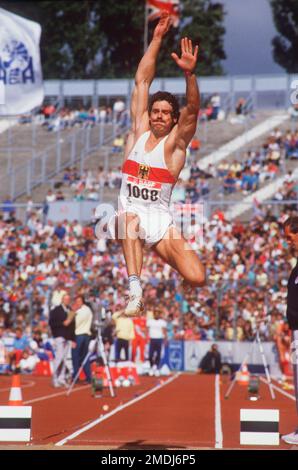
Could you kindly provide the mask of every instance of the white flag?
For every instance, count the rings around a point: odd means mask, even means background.
[[[0,90],[3,90],[0,94],[0,115],[17,115],[29,112],[34,108],[42,104],[44,97],[39,45],[41,32],[41,26],[37,23],[14,14],[0,8]]]

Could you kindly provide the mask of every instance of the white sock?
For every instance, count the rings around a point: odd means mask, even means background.
[[[142,296],[142,289],[140,279],[139,277],[135,275],[132,275],[128,277],[129,285],[129,293],[130,295],[134,295],[140,297]]]

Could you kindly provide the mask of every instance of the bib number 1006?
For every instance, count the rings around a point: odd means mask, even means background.
[[[138,198],[136,199],[141,198],[146,201],[149,200],[153,202],[157,201],[158,199],[158,190],[149,189],[144,187],[142,189],[138,186],[127,183],[129,194],[128,196],[131,197]]]

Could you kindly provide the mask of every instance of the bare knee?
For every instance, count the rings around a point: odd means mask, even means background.
[[[206,283],[206,272],[204,267],[199,267],[199,269],[194,269],[190,270],[188,275],[185,279],[187,283],[188,283],[193,287],[203,287]]]

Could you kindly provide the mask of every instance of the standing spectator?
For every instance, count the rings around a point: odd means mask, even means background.
[[[9,196],[8,197],[7,195],[2,204],[3,218],[4,221],[8,221],[12,219],[14,216],[15,212],[15,208],[13,204],[13,202]]]
[[[122,113],[124,112],[125,108],[125,104],[119,97],[115,102],[113,106],[113,113],[115,122],[117,123],[120,121]]]
[[[297,262],[290,275],[288,283],[287,308],[286,314],[290,329],[292,330],[292,359],[294,374],[294,380],[296,403],[296,410],[298,414],[298,262]],[[298,254],[298,216],[294,216],[287,219],[284,224],[284,229],[287,240]],[[282,436],[282,438],[287,444],[298,445],[298,426],[297,429],[292,433]]]
[[[154,318],[152,318],[147,320],[148,336],[150,340],[149,349],[149,359],[151,368],[148,375],[154,375],[159,376],[159,366],[160,364],[162,347],[164,342],[167,337],[167,325],[166,321],[162,317],[162,311],[158,309],[154,309]]]
[[[80,295],[76,297],[74,307],[73,307],[76,312],[75,321],[75,340],[76,346],[72,349],[73,371],[73,377],[75,378],[88,352],[89,345],[91,336],[91,327],[92,323],[93,315],[92,311],[88,305],[86,305],[83,297],[84,296]],[[83,369],[88,383],[91,383],[91,375],[90,364],[89,359],[85,364]]]
[[[65,289],[64,288],[64,284],[62,283],[58,283],[57,287],[54,289],[51,300],[51,307],[53,308],[57,306],[61,305],[63,296],[67,293]]]
[[[124,316],[123,314],[123,310],[114,313],[112,317],[115,324],[116,342],[115,359],[118,363],[121,359],[121,352],[123,348],[125,355],[125,361],[129,361],[129,347],[130,341],[134,339],[135,334],[134,333],[134,328],[132,319]]]
[[[61,240],[65,237],[66,233],[66,231],[65,227],[64,227],[62,222],[59,222],[55,228],[54,233],[58,238],[60,240]]]
[[[219,94],[217,93],[215,93],[211,98],[210,102],[212,107],[212,113],[210,119],[213,120],[217,120],[221,105],[221,99]]]
[[[54,340],[54,346],[55,354],[53,378],[53,386],[56,387],[66,386],[66,361],[69,351],[71,343],[74,347],[75,335],[75,324],[74,320],[75,312],[70,311],[70,304],[71,300],[69,294],[64,294],[61,305],[57,306],[53,309],[50,312],[49,324],[51,329]]]
[[[137,349],[139,350],[139,358],[141,362],[145,362],[145,349],[147,340],[146,335],[147,331],[146,330],[146,320],[145,316],[139,316],[141,317],[137,317],[133,318],[135,337],[132,342],[132,361],[136,361]]]

